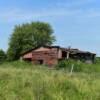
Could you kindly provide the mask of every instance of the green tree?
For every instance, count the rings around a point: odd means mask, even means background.
[[[8,57],[8,60],[15,60],[19,59],[20,55],[24,52],[35,47],[39,46],[48,45],[52,45],[52,44],[55,40],[55,38],[53,34],[53,30],[51,26],[47,23],[41,22],[31,22],[33,23],[28,23],[21,25],[15,26],[15,28],[13,33],[10,38],[9,44],[9,48],[7,53]]]
[[[1,48],[0,50],[0,63],[4,62],[6,59],[6,54]]]

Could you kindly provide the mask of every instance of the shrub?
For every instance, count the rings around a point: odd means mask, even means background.
[[[4,51],[2,50],[0,50],[0,63],[3,63],[6,59],[6,55]]]
[[[59,62],[56,66],[57,69],[65,69],[70,70],[73,63],[74,65],[75,63],[75,61],[70,59],[71,60],[65,60],[59,61]]]
[[[68,60],[63,60],[59,62],[56,66],[57,69],[64,69],[68,71],[71,71],[72,65],[75,66],[73,68],[74,72],[82,72],[80,71],[86,72],[91,69],[90,68],[91,65],[85,64],[80,61],[76,61],[71,59]]]

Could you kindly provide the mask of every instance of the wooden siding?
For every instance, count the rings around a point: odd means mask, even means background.
[[[42,48],[42,52],[41,49],[40,47],[40,49],[33,51],[32,54],[33,58],[32,59],[33,63],[36,63],[41,60],[43,61],[43,64],[51,66],[57,63],[58,57],[58,51],[55,47],[55,49],[50,49],[46,50],[46,48]]]

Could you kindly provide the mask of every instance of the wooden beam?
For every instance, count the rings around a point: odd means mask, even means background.
[[[67,52],[67,59],[69,59],[69,56],[70,52]]]

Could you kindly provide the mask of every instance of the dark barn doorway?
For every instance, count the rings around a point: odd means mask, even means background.
[[[44,65],[44,61],[42,60],[38,60],[38,64],[42,65],[43,63]]]
[[[62,52],[62,58],[66,58],[67,56],[67,52],[63,51]]]

